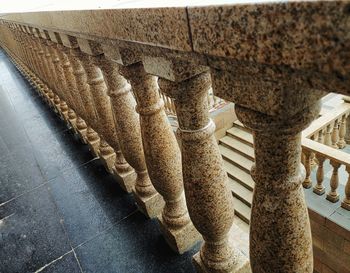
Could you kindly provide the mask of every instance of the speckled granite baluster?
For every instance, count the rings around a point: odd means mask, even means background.
[[[341,204],[341,207],[345,209],[350,211],[350,166],[346,166],[346,170],[348,174],[347,183],[346,181],[345,190],[345,195],[343,200]]]
[[[61,101],[60,106],[61,112],[65,119],[66,120],[71,120],[72,118],[73,117],[69,118],[68,111],[69,113],[69,108],[70,107],[73,107],[72,106],[71,102],[69,98],[70,98],[72,99],[72,95],[69,97],[69,95],[67,95],[72,93],[72,90],[76,90],[75,82],[74,77],[72,73],[72,70],[71,65],[64,51],[66,49],[63,45],[56,44],[54,46],[56,50],[58,60],[56,60],[55,64],[56,66],[58,77],[61,80],[60,85],[61,88],[64,88],[69,105],[68,108],[67,103],[67,101]],[[74,122],[77,123],[78,119]]]
[[[324,143],[324,144],[328,146],[332,146],[332,132],[333,128],[331,124],[327,125],[325,134]]]
[[[116,180],[120,183],[122,188],[129,192],[131,192],[134,186],[136,178],[136,174],[132,168],[129,164],[125,159],[120,146],[118,138],[113,114],[113,110],[110,99],[107,95],[110,89],[115,87],[116,83],[114,82],[115,76],[112,65],[103,55],[99,55],[94,57],[94,62],[98,65],[101,70],[103,74],[106,86],[106,89],[103,94],[100,104],[103,105],[105,113],[105,118],[108,122],[109,129],[107,132],[106,138],[108,142],[112,147],[116,155],[115,164],[112,168],[112,173],[116,176],[120,178]],[[101,151],[101,145],[100,148]]]
[[[338,145],[337,145],[339,138],[339,122],[340,121],[336,120],[335,119],[333,129],[331,137],[331,143],[332,141],[331,147],[336,148],[334,149],[338,149]]]
[[[47,83],[49,87],[48,95],[51,102],[51,106],[57,111],[55,101],[55,95],[57,92],[57,86],[56,81],[57,83],[56,75],[52,60],[52,55],[51,55],[47,41],[45,39],[41,38],[41,42],[44,52],[44,56],[47,68],[47,72],[48,76]]]
[[[339,139],[337,143],[337,146],[341,149],[345,148],[346,144],[345,140],[346,130],[346,122],[347,118],[348,118],[346,114],[345,114],[341,117],[340,121],[339,132]]]
[[[313,191],[315,193],[319,195],[323,195],[325,192],[325,187],[323,186],[324,174],[324,165],[325,157],[321,155],[317,154],[316,153],[316,158],[318,162],[318,166],[316,176],[317,180],[317,184],[314,186]]]
[[[107,87],[103,77],[102,72],[96,64],[102,56],[97,56],[91,57],[86,54],[83,63],[88,79],[92,96],[99,119],[98,127],[97,128],[98,132],[103,139],[101,140],[100,155],[104,161],[109,172],[113,174],[113,168],[115,168],[122,178],[125,174],[130,173],[131,169],[130,165],[125,160],[123,155],[120,150],[118,139],[116,133],[109,96],[107,96]],[[114,148],[112,149],[108,149],[108,144]],[[114,150],[117,152],[118,157],[117,159]]]
[[[91,149],[93,153],[98,156],[99,138],[95,131],[90,127],[94,125],[97,117],[90,92],[90,88],[87,82],[87,77],[83,67],[80,61],[80,58],[83,53],[78,49],[69,49],[69,52],[67,52],[72,67],[76,82],[76,87],[78,91],[80,97],[82,101],[82,105],[84,106],[84,114],[83,118],[87,124],[88,127],[85,134],[79,129],[79,125],[77,123],[78,131],[83,134],[80,136],[88,142]]]
[[[146,215],[150,217],[155,217],[158,215],[159,211],[153,209],[157,204],[159,195],[155,190],[149,178],[144,157],[141,136],[139,121],[139,117],[135,110],[136,103],[131,91],[131,87],[126,80],[126,79],[119,74],[118,67],[115,65],[112,70],[108,71],[110,79],[108,79],[108,95],[110,96],[112,105],[116,128],[121,150],[127,162],[134,168],[137,175],[136,181],[134,187],[131,183],[123,185],[125,190],[129,191],[133,191],[134,196],[141,211]]]
[[[40,50],[38,44],[38,42],[34,36],[31,36],[32,44],[33,44],[34,58],[36,61],[36,70],[38,77],[42,83],[42,79],[44,78],[43,71],[44,68],[43,65],[41,58],[43,52],[39,54]],[[40,86],[38,83],[37,87],[42,97],[46,99],[46,92],[45,94],[46,88],[44,91],[44,86],[41,84]]]
[[[205,72],[188,79],[177,83],[159,78],[159,83],[162,90],[166,90],[167,95],[174,99],[179,125],[178,133],[181,140],[183,175],[187,205],[191,220],[196,228],[203,235],[204,243],[199,252],[194,256],[193,261],[197,271],[205,273],[210,272],[220,273],[237,272],[249,272],[249,263],[240,251],[234,248],[229,238],[229,233],[233,223],[234,212],[233,207],[233,198],[227,186],[228,178],[222,164],[222,158],[214,135],[215,124],[209,117],[207,94],[211,84],[209,72]]]
[[[162,232],[169,244],[176,252],[183,253],[196,243],[201,237],[194,227],[189,217],[186,206],[183,190],[182,169],[180,152],[175,135],[169,123],[164,110],[164,101],[160,100],[157,83],[157,77],[151,75],[146,73],[141,62],[127,66],[123,70],[125,76],[129,79],[137,101],[137,111],[140,115],[140,121],[142,138],[147,168],[152,182],[155,188],[163,197],[165,201],[165,206],[158,218]]]
[[[250,230],[250,260],[253,273],[282,272],[294,272],[313,273],[312,241],[307,207],[305,202],[303,189],[301,185],[305,177],[305,170],[300,161],[301,155],[301,133],[318,115],[321,105],[317,103],[290,117],[282,115],[273,117],[242,107],[236,104],[235,109],[237,116],[242,123],[253,131],[255,158],[255,163],[251,172],[255,185],[252,208]]]
[[[312,157],[312,153],[310,151],[306,151],[304,152],[305,158],[304,166],[305,168],[305,178],[302,184],[304,188],[308,188],[312,187],[311,172]]]
[[[339,201],[339,194],[337,191],[339,184],[339,180],[338,171],[341,165],[340,163],[336,161],[330,160],[330,163],[333,168],[332,177],[331,175],[330,184],[331,189],[330,190],[327,194],[326,199],[334,203]]]
[[[67,108],[71,107],[72,107],[72,103],[66,91],[67,90],[66,81],[59,57],[59,55],[55,45],[52,41],[50,44],[50,51],[52,58],[53,68],[55,72],[56,76],[56,84],[57,92],[60,96],[60,100],[58,101],[59,105],[56,105],[59,111],[63,119],[63,114],[61,105],[63,105],[68,102],[69,106],[67,104]],[[69,108],[68,111],[66,112],[67,116],[64,118],[67,120],[71,120],[68,115],[68,114]],[[76,119],[76,117],[75,116],[74,119],[74,123]],[[55,103],[56,104],[56,100]]]

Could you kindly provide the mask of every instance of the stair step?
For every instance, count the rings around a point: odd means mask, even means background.
[[[228,182],[229,189],[230,189],[234,197],[238,199],[242,202],[249,207],[251,207],[253,195],[253,192],[245,187],[235,180],[229,177]]]
[[[248,224],[250,223],[251,211],[251,209],[246,205],[234,196],[233,197],[233,201],[235,213],[238,217]]]
[[[253,191],[255,183],[254,182],[251,176],[251,175],[244,171],[240,168],[234,165],[228,161],[224,160],[223,163],[224,168],[226,171],[229,177],[235,180],[243,186],[247,188],[249,190]]]
[[[249,145],[243,142],[239,141],[239,140],[228,135],[220,139],[219,142],[220,143],[232,149],[251,160],[254,161],[254,149]]]
[[[251,133],[251,130],[246,127],[238,120],[236,120],[235,122],[234,120],[233,126],[237,128],[241,129],[249,133]]]
[[[219,147],[221,154],[225,159],[243,170],[250,174],[250,171],[253,164],[253,161],[240,154],[229,148],[220,144]]]
[[[236,127],[233,127],[227,130],[227,134],[251,146],[252,148],[253,146],[253,138],[252,134],[246,131]]]

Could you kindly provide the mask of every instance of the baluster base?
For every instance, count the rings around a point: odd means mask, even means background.
[[[318,188],[319,187],[314,187],[313,190],[313,192],[317,194],[318,195],[323,195],[325,192],[325,188],[324,187]]]
[[[200,251],[195,254],[192,259],[192,262],[195,268],[197,273],[252,273],[250,265],[249,260],[240,250],[235,247],[234,249],[234,253],[231,258],[227,261],[223,260],[219,262],[223,264],[218,265],[218,261],[216,268],[208,268],[203,261],[201,255]],[[233,225],[229,233],[229,245],[235,246],[235,242],[234,235],[236,231]]]
[[[91,152],[92,153],[94,157],[99,157],[99,148],[100,144],[98,143],[100,143],[100,139],[99,138],[96,140],[91,140],[87,139],[87,143]]]
[[[340,149],[344,149],[346,147],[346,143],[345,140],[340,140],[339,142],[338,140],[337,147]]]
[[[86,137],[87,143],[91,152],[94,156],[95,157],[99,157],[99,156],[100,138],[96,132],[90,127],[87,129],[87,133]]]
[[[162,232],[163,236],[167,242],[170,247],[177,253],[182,254],[192,248],[195,244],[201,240],[203,240],[201,235],[194,226],[191,221],[183,227],[176,229],[174,229],[166,225],[161,215],[158,215],[158,220],[161,232]]]
[[[341,207],[343,208],[350,211],[350,201],[349,199],[346,203],[345,199],[343,202],[342,200]]]
[[[195,268],[198,273],[252,273],[248,257],[240,250],[236,243],[237,227],[234,222],[228,235],[228,243],[232,248],[233,252],[230,258],[222,257],[222,260],[218,260],[214,262],[212,260],[211,262],[215,268],[209,268],[202,259],[201,252],[202,251],[198,251],[192,258],[192,262]]]
[[[68,119],[70,127],[75,135],[79,135],[78,132],[76,124],[77,118],[69,118],[69,121]]]
[[[339,194],[327,194],[326,199],[331,202],[335,203],[339,201]]]
[[[115,152],[111,153],[107,155],[104,155],[99,151],[98,155],[105,168],[108,173],[113,174],[113,168],[115,163],[116,157],[116,156]]]
[[[85,128],[81,129],[77,128],[77,133],[79,137],[79,138],[83,144],[87,144],[86,136],[87,134],[87,128]]]
[[[133,189],[132,192],[138,208],[143,214],[149,218],[154,218],[161,214],[163,208],[165,204],[163,197],[157,192],[153,195],[144,197],[140,196],[136,193],[135,189]]]
[[[119,185],[123,190],[129,193],[131,193],[132,192],[134,188],[137,175],[133,169],[131,171],[124,173],[119,173],[116,169],[114,165],[113,167],[113,173],[112,173]]]

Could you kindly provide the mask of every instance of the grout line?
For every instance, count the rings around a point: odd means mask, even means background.
[[[76,253],[74,249],[72,248],[73,253],[77,262],[80,269],[81,273],[85,273],[84,272],[81,265]]]
[[[44,183],[38,185],[31,189],[27,190],[20,194],[0,204],[0,208],[1,207],[8,203],[13,201],[18,198],[21,197],[26,194],[30,193],[39,188],[49,183],[50,180],[46,181],[42,182]]]
[[[59,257],[55,259],[49,263],[43,266],[34,272],[35,273],[37,273],[43,271],[43,270],[57,261],[62,259],[65,256],[73,252],[73,249],[71,250]]]
[[[4,224],[4,221],[15,214],[16,213],[13,213],[9,215],[4,217],[5,218],[0,219],[0,226],[3,222]]]

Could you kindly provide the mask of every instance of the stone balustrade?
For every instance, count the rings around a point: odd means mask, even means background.
[[[342,200],[341,205],[344,209],[350,210],[350,156],[349,154],[333,148],[313,140],[305,138],[302,142],[303,152],[305,158],[304,163],[306,171],[306,177],[303,183],[309,187],[313,186],[313,192],[319,195],[326,194],[326,199],[334,203],[339,201],[339,196],[338,189],[340,181],[339,180],[339,170],[342,166],[348,175],[345,181],[340,182],[345,185],[345,193],[344,200]],[[325,175],[324,166],[325,160],[328,160],[332,168],[332,174],[330,179],[329,192],[326,193],[326,189],[324,182]],[[312,181],[311,172],[311,155],[314,154],[317,162],[316,177],[316,181]]]
[[[321,97],[329,91],[350,95],[350,52],[348,14],[350,4],[346,1],[323,1],[244,4],[232,4],[213,6],[129,9],[125,4],[123,9],[84,11],[39,12],[5,15],[0,18],[0,43],[27,79],[47,102],[105,164],[107,170],[115,175],[123,189],[132,193],[139,208],[146,216],[157,218],[163,235],[171,247],[179,253],[186,251],[200,239],[204,241],[200,250],[192,259],[198,272],[313,272],[313,258],[310,226],[302,185],[310,171],[307,163],[306,170],[301,163],[301,148],[304,144],[305,161],[310,163],[310,153],[314,153],[319,163],[318,179],[315,191],[322,192],[322,160],[324,156],[315,145],[323,145],[314,141],[302,139],[302,132],[319,114]],[[227,176],[214,134],[215,125],[208,115],[216,97],[235,103],[237,116],[253,133],[256,162],[251,172],[255,183],[251,219],[250,242],[250,261],[230,241],[234,210],[232,196],[227,185]],[[324,138],[329,146],[342,146],[345,136],[346,114],[326,126]],[[341,165],[348,166],[349,162],[332,157],[333,175],[328,200],[337,200],[337,171]],[[180,149],[164,111],[177,116],[179,126],[177,132],[181,145]],[[343,208],[349,205],[349,182],[347,184]]]

